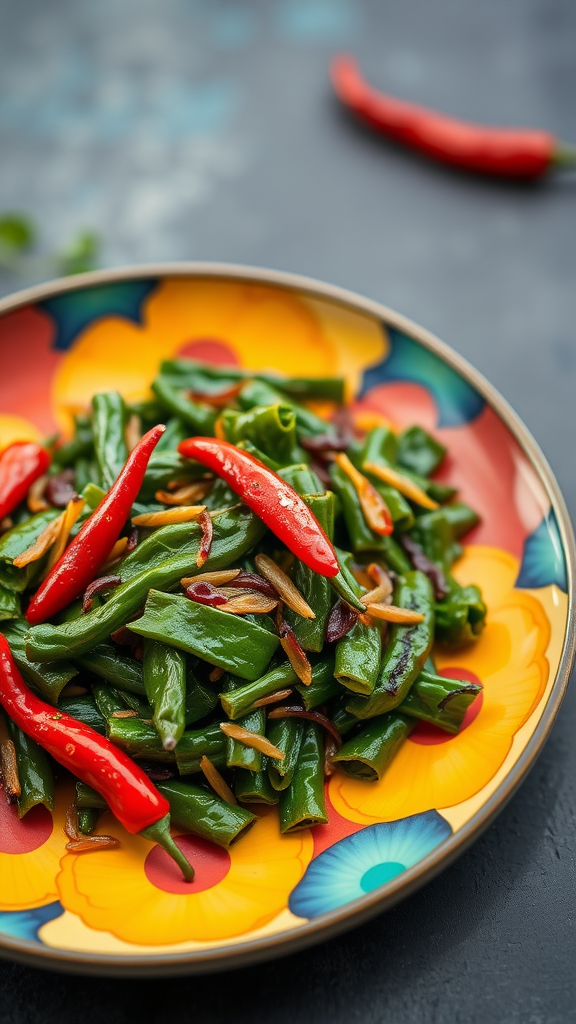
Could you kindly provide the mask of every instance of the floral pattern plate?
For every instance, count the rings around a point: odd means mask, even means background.
[[[479,642],[458,652],[436,651],[437,666],[444,674],[481,681],[483,688],[457,737],[419,724],[380,783],[368,784],[336,772],[327,783],[328,824],[282,838],[274,809],[265,809],[253,830],[229,853],[185,835],[181,841],[196,863],[196,881],[186,886],[154,845],[106,819],[105,830],[121,837],[120,849],[83,855],[66,852],[63,819],[71,794],[61,790],[53,816],[40,806],[19,822],[13,808],[0,799],[0,950],[7,956],[45,966],[104,973],[208,971],[278,955],[328,937],[393,904],[451,862],[493,818],[522,779],[546,738],[563,696],[574,654],[573,598],[574,544],[565,506],[549,467],[523,424],[483,378],[437,339],[394,312],[344,291],[298,277],[238,267],[193,264],[100,272],[33,289],[0,302],[0,447],[17,438],[38,438],[70,426],[72,414],[87,404],[94,391],[117,388],[129,399],[144,398],[161,358],[180,355],[289,373],[344,374],[355,416],[365,424],[386,420],[399,428],[415,421],[433,432],[449,449],[440,476],[481,513],[482,522],[469,536],[454,575],[463,583],[479,581],[489,606],[488,624]]]

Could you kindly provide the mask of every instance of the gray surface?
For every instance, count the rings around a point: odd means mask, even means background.
[[[576,6],[568,0],[372,0],[291,0],[236,3],[126,0],[4,2],[0,4],[0,183],[2,206],[32,211],[40,223],[47,250],[62,245],[79,226],[97,228],[104,238],[103,265],[183,258],[222,259],[301,272],[355,289],[414,318],[463,353],[498,387],[527,423],[553,465],[572,512],[576,511],[574,444],[576,365],[576,175],[561,176],[538,187],[522,187],[459,176],[391,147],[349,123],[332,102],[326,78],[327,59],[336,49],[353,49],[373,81],[381,87],[479,121],[541,125],[576,143]],[[65,979],[6,964],[0,966],[1,1017],[15,1024],[187,1020],[203,1022],[333,1022],[563,1024],[576,1020],[574,931],[576,820],[576,691],[572,687],[545,751],[524,786],[493,827],[454,867],[400,907],[346,936],[287,960],[221,978],[131,983]],[[4,294],[43,275],[38,267],[27,279],[0,278]]]

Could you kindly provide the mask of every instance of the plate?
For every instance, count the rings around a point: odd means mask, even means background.
[[[323,940],[391,906],[448,865],[480,834],[509,798],[537,756],[560,706],[574,655],[573,595],[574,541],[564,502],[548,465],[526,428],[498,393],[472,367],[432,335],[391,310],[339,289],[296,276],[218,264],[177,264],[99,272],[38,287],[1,301],[0,445],[22,437],[41,438],[67,426],[95,391],[116,388],[131,400],[144,398],[160,359],[178,355],[294,374],[344,374],[355,410],[376,421],[384,417],[398,428],[415,422],[434,432],[450,452],[440,476],[481,513],[482,523],[467,536],[464,552],[454,571],[460,582],[480,582],[489,608],[488,624],[477,644],[456,652],[437,651],[437,664],[444,673],[481,681],[484,688],[460,734],[450,737],[417,727],[380,783],[370,784],[336,773],[327,781],[328,824],[282,838],[274,809],[263,814],[251,832],[229,852],[195,843],[196,880],[191,889],[164,874],[152,843],[123,833],[121,849],[81,855],[67,854],[62,824],[70,793],[60,792],[53,817],[41,806],[19,823],[15,811],[0,799],[0,949],[4,955],[40,966],[111,974],[207,972],[281,955]]]

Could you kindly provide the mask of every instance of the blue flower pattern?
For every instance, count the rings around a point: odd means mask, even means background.
[[[0,935],[8,935],[15,938],[36,942],[42,941],[38,938],[38,931],[43,925],[60,916],[64,913],[64,908],[58,900],[49,904],[29,910],[8,912],[0,912]]]
[[[368,826],[355,834],[344,838],[323,852],[311,862],[303,878],[290,895],[289,907],[293,914],[304,918],[313,918],[343,906],[390,882],[402,872],[419,862],[452,834],[451,826],[437,811],[431,810],[399,820]]]

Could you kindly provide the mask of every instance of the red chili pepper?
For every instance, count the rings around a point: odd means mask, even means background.
[[[50,618],[83,593],[109,555],[130,513],[131,508],[140,490],[151,453],[165,429],[164,425],[158,425],[145,434],[130,454],[122,470],[107,494],[82,527],[32,598],[26,614],[29,623],[36,624]]]
[[[140,833],[164,846],[179,865],[188,879],[193,878],[193,870],[170,836],[169,829],[169,803],[158,791],[146,774],[122,751],[88,726],[43,701],[29,690],[16,667],[7,639],[0,632],[0,703],[12,720],[56,760],[104,798],[115,816],[130,834]]]
[[[413,103],[400,100],[372,88],[363,78],[355,60],[347,55],[339,55],[332,60],[330,71],[332,84],[340,101],[361,120],[391,138],[407,145],[425,155],[464,170],[505,177],[524,179],[538,178],[554,166],[576,164],[576,148],[563,145],[550,133],[534,129],[506,128],[484,126],[456,119]]]
[[[194,437],[181,442],[177,448],[181,455],[199,462],[219,475],[259,517],[280,540],[303,562],[319,574],[328,577],[336,576],[339,570],[336,554],[327,536],[311,511],[299,495],[280,477],[247,452],[240,450],[227,441],[212,438]]]
[[[32,483],[46,472],[50,464],[50,456],[41,446],[34,442],[15,442],[6,448],[0,457],[0,521],[7,516],[25,499]]]

